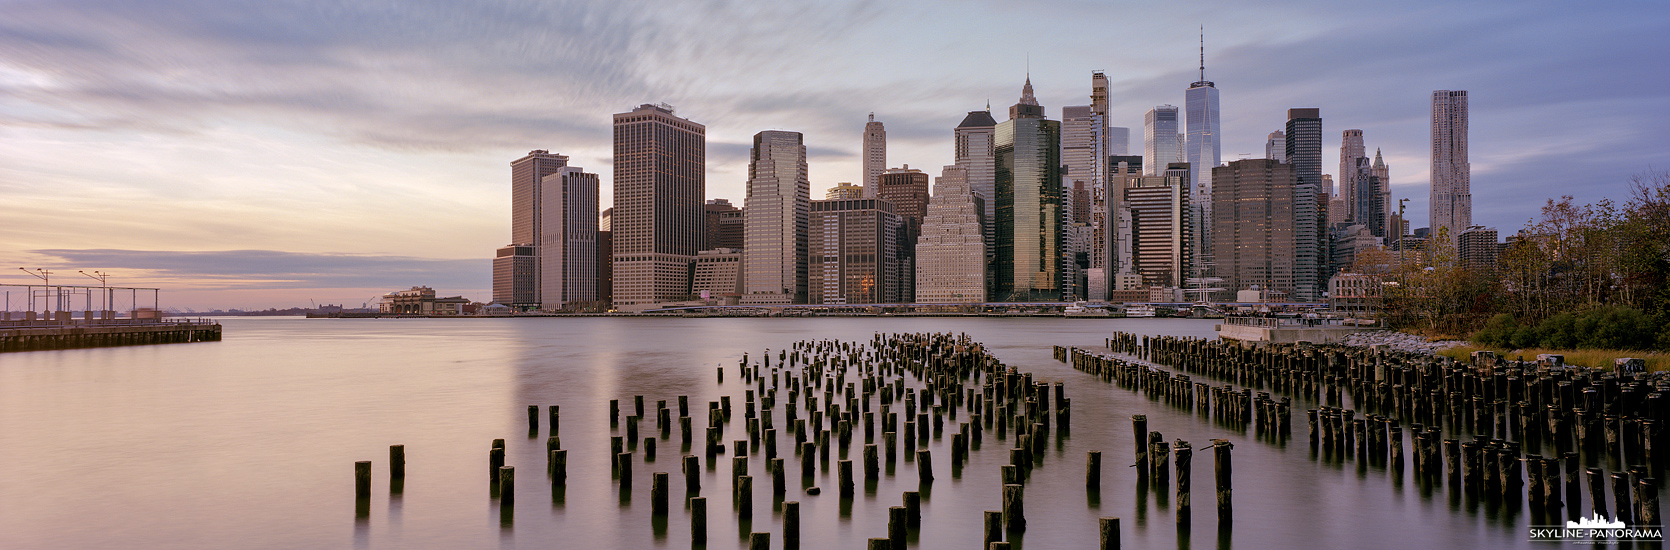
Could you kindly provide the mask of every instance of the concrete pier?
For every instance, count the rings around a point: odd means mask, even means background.
[[[222,337],[222,325],[211,321],[183,321],[122,324],[48,325],[0,326],[0,352],[18,352],[137,345],[220,341]]]

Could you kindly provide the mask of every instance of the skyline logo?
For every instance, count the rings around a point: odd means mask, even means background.
[[[1531,526],[1528,539],[1533,542],[1544,541],[1564,541],[1593,544],[1614,542],[1657,541],[1662,542],[1662,526],[1629,526],[1619,519],[1609,519],[1596,511],[1592,516],[1566,522],[1564,528],[1556,526]]]
[[[1626,528],[1626,524],[1620,520],[1609,520],[1603,516],[1597,511],[1591,517],[1585,518],[1580,518],[1576,521],[1567,521],[1565,526],[1569,529],[1622,529]]]

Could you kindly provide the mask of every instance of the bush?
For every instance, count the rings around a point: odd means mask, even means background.
[[[1515,331],[1520,327],[1512,314],[1503,313],[1494,316],[1477,332],[1472,337],[1473,342],[1482,346],[1491,347],[1510,347]]]

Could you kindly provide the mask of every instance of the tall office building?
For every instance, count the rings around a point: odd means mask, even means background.
[[[1278,130],[1269,134],[1267,140],[1265,158],[1279,162],[1287,162],[1285,153],[1286,141],[1285,135],[1282,130]]]
[[[676,116],[671,106],[643,104],[632,111],[613,115],[613,192],[614,302],[617,308],[642,311],[656,303],[682,299],[690,294],[690,267],[701,244],[704,223],[705,175],[705,126]]]
[[[995,284],[995,278],[991,275],[995,273],[996,247],[995,136],[996,123],[989,110],[969,111],[954,131],[954,163],[966,169],[968,185],[972,193],[983,199],[984,213],[984,241],[986,248],[988,285]],[[995,293],[995,287],[988,287],[988,295]]]
[[[807,239],[810,193],[806,153],[802,133],[770,130],[757,133],[754,137],[744,210],[745,227],[743,304],[780,304],[805,303],[807,279]]]
[[[892,204],[882,199],[840,199],[834,200],[812,201],[810,205],[808,291],[808,304],[860,304],[895,303],[908,300],[900,287],[900,253],[898,236],[904,221],[893,210]]]
[[[971,191],[967,182],[967,170],[962,165],[945,166],[937,181],[921,227],[921,234],[915,245],[916,270],[915,301],[921,303],[975,303],[984,301],[987,285],[984,236],[983,199]]]
[[[886,146],[886,133],[883,123],[875,120],[874,113],[870,113],[868,121],[865,126],[863,140],[863,164],[864,176],[862,184],[865,198],[875,198],[879,176],[887,169]]]
[[[1109,179],[1105,184],[1108,190],[1105,200],[1101,207],[1105,221],[1101,240],[1103,264],[1101,273],[1104,280],[1101,285],[1093,284],[1089,286],[1110,290],[1128,290],[1117,283],[1120,274],[1135,277],[1131,233],[1131,214],[1122,189],[1127,178],[1142,175],[1142,155],[1110,155],[1107,160]],[[1090,299],[1101,299],[1093,293]]]
[[[1389,176],[1389,167],[1383,161],[1380,150],[1377,148],[1371,168],[1373,175],[1380,180],[1380,188],[1382,195],[1381,200],[1384,218],[1390,221],[1395,214],[1397,206],[1391,195],[1391,184]],[[1388,243],[1400,233],[1388,222],[1385,238],[1389,236]]]
[[[1296,179],[1292,202],[1294,250],[1293,282],[1291,296],[1298,301],[1313,301],[1321,299],[1327,276],[1327,234],[1323,225],[1327,218],[1321,215],[1325,210],[1326,200],[1323,196],[1321,165],[1322,149],[1322,120],[1317,108],[1289,108],[1285,134],[1286,140],[1285,155]]]
[[[597,255],[599,183],[597,174],[584,173],[579,167],[566,166],[542,179],[540,228],[534,250],[539,259],[538,275],[540,308],[546,310],[566,309],[577,303],[588,303],[597,301]]]
[[[922,221],[925,216],[930,196],[929,175],[906,165],[901,168],[887,170],[879,177],[879,186],[876,197],[891,203],[895,212],[903,219],[903,225],[898,235],[899,241],[897,248],[901,261],[899,267],[899,284],[900,296],[907,302],[914,294],[916,262],[914,252]]]
[[[598,302],[606,309],[613,304],[613,240],[612,221],[613,207],[602,211],[598,217],[597,256],[597,282]]]
[[[1190,202],[1200,208],[1203,223],[1194,229],[1203,237],[1210,237],[1211,190],[1212,186],[1211,173],[1221,162],[1221,134],[1219,92],[1214,83],[1204,79],[1204,40],[1202,35],[1200,66],[1200,80],[1193,82],[1185,92],[1185,161],[1190,164]]]
[[[1067,106],[1062,108],[1061,135],[1061,159],[1065,167],[1065,175],[1067,183],[1078,182],[1091,184],[1101,181],[1102,164],[1105,163],[1104,143],[1100,115],[1094,112],[1094,106]]]
[[[1362,129],[1348,129],[1343,132],[1340,152],[1339,171],[1337,172],[1338,196],[1345,198],[1346,211],[1337,213],[1343,220],[1354,220],[1358,214],[1355,209],[1357,192],[1355,187],[1359,165],[1358,159],[1366,157]],[[1334,189],[1327,189],[1332,194]],[[1331,215],[1336,214],[1330,210]]]
[[[1177,288],[1183,286],[1197,246],[1191,216],[1191,189],[1187,182],[1187,170],[1177,170],[1161,176],[1128,175],[1116,178],[1114,192],[1118,194],[1128,230],[1124,237],[1128,242],[1130,266],[1125,272],[1140,274],[1145,285]]]
[[[723,248],[742,249],[744,244],[744,222],[742,210],[731,204],[726,198],[708,199],[704,207],[705,220],[704,239],[699,250],[710,250]]]
[[[1496,229],[1482,226],[1470,226],[1458,235],[1457,252],[1459,263],[1468,269],[1480,273],[1491,273],[1496,270],[1500,249],[1498,241],[1498,233]]]
[[[1242,159],[1214,169],[1214,247],[1215,273],[1224,280],[1232,291],[1246,290],[1256,284],[1261,289],[1293,293],[1296,287],[1297,218],[1295,205],[1300,195],[1295,166],[1270,159]]]
[[[1184,162],[1183,152],[1179,146],[1182,137],[1178,131],[1178,109],[1170,105],[1162,105],[1149,110],[1144,116],[1144,144],[1143,165],[1145,169],[1145,175],[1156,175],[1168,164],[1174,162]]]
[[[1045,119],[1044,108],[1037,103],[1028,77],[1018,103],[1010,107],[1010,119],[996,125],[995,144],[997,267],[994,299],[1004,301],[1060,300],[1063,286],[1063,268],[1061,195],[1060,122]]]
[[[1471,226],[1470,166],[1468,152],[1468,97],[1466,91],[1437,90],[1433,92],[1431,113],[1430,224],[1433,236],[1445,229],[1453,243],[1462,231]]]
[[[511,162],[511,181],[512,235],[510,244],[497,250],[494,262],[494,301],[521,310],[540,308],[540,288],[538,248],[544,213],[543,193],[546,189],[544,178],[556,173],[568,164],[569,157],[544,150],[533,150],[523,157]]]

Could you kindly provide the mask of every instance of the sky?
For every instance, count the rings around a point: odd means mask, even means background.
[[[814,199],[839,182],[859,181],[862,126],[871,112],[887,126],[889,166],[909,165],[936,175],[951,160],[951,129],[971,110],[990,108],[1002,120],[1029,75],[1048,117],[1059,120],[1062,105],[1088,105],[1092,70],[1109,75],[1112,125],[1132,128],[1134,154],[1140,154],[1142,114],[1158,104],[1183,105],[1184,90],[1198,78],[1201,27],[1205,33],[1206,76],[1221,92],[1224,161],[1262,157],[1267,133],[1282,128],[1288,107],[1319,107],[1324,121],[1324,172],[1336,172],[1341,130],[1359,128],[1390,165],[1393,198],[1406,198],[1414,227],[1427,225],[1431,91],[1468,90],[1474,222],[1509,234],[1525,225],[1548,199],[1572,194],[1580,203],[1627,199],[1629,175],[1670,166],[1670,5],[1660,0],[1588,2],[1374,2],[846,1],[561,1],[87,0],[0,0],[0,284],[38,282],[19,268],[52,270],[54,281],[100,284],[75,272],[110,272],[110,285],[162,287],[161,305],[184,310],[283,308],[329,302],[356,307],[390,291],[426,284],[444,295],[490,300],[490,257],[509,240],[509,162],[535,149],[547,149],[600,176],[603,207],[611,202],[610,116],[644,103],[667,103],[708,129],[707,196],[741,204],[751,135],[771,128],[805,134]]]

